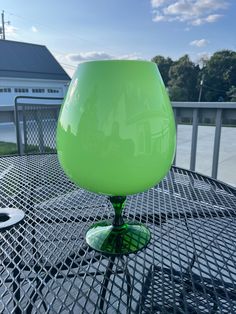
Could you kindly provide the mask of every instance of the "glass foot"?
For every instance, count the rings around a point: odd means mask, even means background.
[[[111,222],[107,221],[100,221],[90,227],[86,234],[86,241],[89,246],[93,249],[97,251],[105,254],[114,255],[125,255],[137,252],[143,248],[150,242],[151,236],[149,229],[144,225],[140,223],[134,222],[126,222],[120,226],[113,226]]]

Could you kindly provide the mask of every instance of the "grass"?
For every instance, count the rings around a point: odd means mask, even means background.
[[[0,141],[0,155],[18,155],[18,151],[16,143],[6,142]],[[27,152],[28,153],[38,153],[39,151],[38,146],[32,145],[28,145]],[[55,149],[53,149],[49,147],[45,147],[45,152],[55,152]]]
[[[0,155],[7,155],[18,154],[17,145],[14,143],[4,142],[0,141]]]

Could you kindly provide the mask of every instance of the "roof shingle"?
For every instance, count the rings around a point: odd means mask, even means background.
[[[0,77],[30,78],[35,79],[63,80],[70,80],[70,78],[61,66],[46,47],[42,45],[27,43],[5,40],[0,40]]]

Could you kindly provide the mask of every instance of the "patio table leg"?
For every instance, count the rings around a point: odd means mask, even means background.
[[[102,283],[101,296],[100,295],[99,309],[99,313],[101,314],[105,312],[103,310],[104,308],[105,299],[106,295],[108,286],[112,273],[113,265],[114,267],[116,257],[111,257],[108,264],[106,271],[104,275],[104,279]],[[131,299],[131,279],[129,271],[127,270],[125,273],[127,284],[127,308],[129,308]],[[124,258],[123,256],[121,257],[122,261],[122,262],[124,266]]]

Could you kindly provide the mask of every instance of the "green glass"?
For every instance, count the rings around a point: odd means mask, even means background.
[[[115,216],[112,222],[99,222],[90,227],[86,235],[86,241],[93,248],[98,251],[109,254],[126,254],[135,252],[147,245],[150,239],[150,232],[143,224],[123,221],[122,212],[125,201],[125,196],[145,191],[162,180],[170,168],[174,155],[176,142],[174,118],[171,105],[158,69],[154,63],[146,61],[131,61],[116,60],[112,61],[94,61],[80,64],[73,77],[67,95],[60,113],[57,131],[57,147],[60,164],[70,179],[81,187],[93,192],[109,195],[115,211]]]

